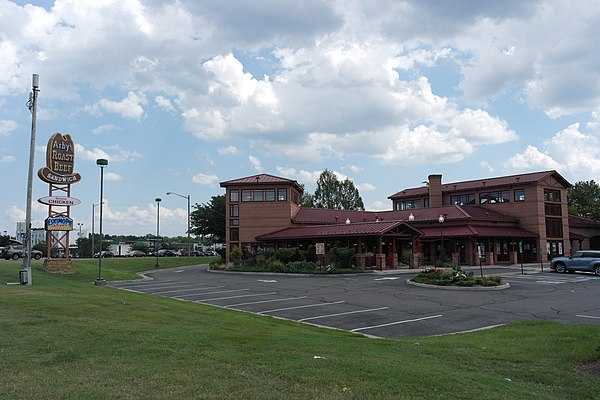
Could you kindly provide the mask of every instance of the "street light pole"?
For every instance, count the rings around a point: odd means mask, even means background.
[[[160,206],[161,198],[156,198],[155,200],[157,204],[157,230],[155,244],[155,252],[156,260],[155,267],[157,268],[160,266],[158,258],[158,251],[157,246],[159,238],[160,210]]]
[[[185,196],[174,192],[168,192],[165,194],[170,195],[172,194],[187,199],[187,231],[188,251],[187,253],[188,259],[191,255],[191,247],[190,226],[190,195]]]
[[[97,159],[96,163],[100,167],[101,171],[100,184],[100,204],[99,225],[100,245],[99,260],[98,273],[98,277],[95,283],[98,286],[106,286],[106,281],[102,277],[102,260],[103,256],[102,249],[103,227],[103,174],[104,167],[108,166],[108,160],[104,159]]]
[[[444,215],[442,214],[439,215],[438,221],[440,224],[440,232],[441,244],[440,255],[442,255],[444,254],[444,250],[443,231],[443,224],[445,220]]]
[[[95,238],[94,239],[95,234],[95,230],[94,226],[95,222],[95,207],[99,205],[101,203],[97,203],[92,205],[92,214],[91,233],[92,237],[91,238],[91,255],[92,259],[95,253],[95,242],[94,244]]]

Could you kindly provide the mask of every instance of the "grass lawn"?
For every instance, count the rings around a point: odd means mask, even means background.
[[[0,399],[373,399],[600,399],[600,378],[576,372],[576,364],[587,360],[600,358],[600,326],[568,325],[549,322],[523,322],[492,330],[453,336],[391,340],[371,339],[363,336],[233,311],[94,285],[98,260],[74,260],[76,275],[61,276],[42,273],[42,262],[33,262],[33,286],[5,285],[17,281],[20,262],[1,260],[0,265]],[[138,271],[154,269],[154,258],[126,259],[103,259],[104,279],[133,279]],[[161,267],[188,265],[188,258],[160,259]]]

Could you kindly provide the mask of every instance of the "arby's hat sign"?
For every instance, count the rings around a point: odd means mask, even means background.
[[[81,175],[74,172],[75,147],[72,139],[69,134],[63,135],[60,133],[55,133],[50,139],[47,146],[46,157],[46,166],[38,171],[38,177],[45,182],[53,184],[60,184],[69,185],[81,181]]]

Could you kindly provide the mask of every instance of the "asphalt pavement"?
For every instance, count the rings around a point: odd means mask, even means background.
[[[152,271],[145,274],[145,280],[114,282],[107,283],[112,287],[247,312],[269,317],[282,318],[329,328],[344,330],[374,337],[391,338],[450,334],[491,328],[519,320],[550,320],[567,323],[578,323],[600,325],[600,303],[596,301],[600,288],[600,277],[588,273],[559,274],[537,265],[506,267],[483,267],[484,275],[500,275],[510,287],[503,290],[478,290],[468,289],[454,290],[416,287],[405,283],[418,271],[404,270],[348,275],[309,276],[208,271],[206,265]],[[479,267],[474,267],[474,273],[479,274]]]

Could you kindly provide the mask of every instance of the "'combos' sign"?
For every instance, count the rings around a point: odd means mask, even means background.
[[[74,168],[75,150],[73,141],[69,134],[63,135],[60,133],[55,133],[49,140],[46,153],[46,166],[38,171],[39,178],[45,182],[52,184],[60,184],[69,185],[81,181],[81,175],[74,172]]]

